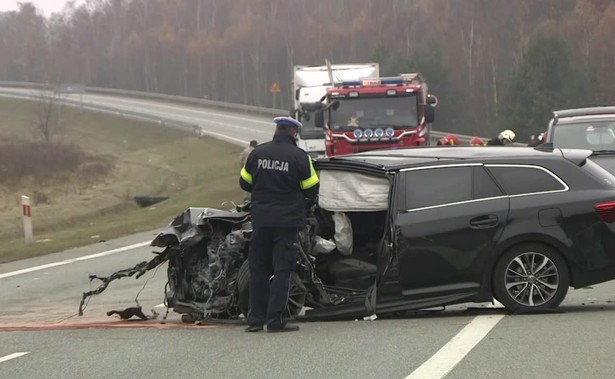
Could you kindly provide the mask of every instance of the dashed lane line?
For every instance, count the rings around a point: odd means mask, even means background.
[[[2,357],[0,357],[0,363],[24,356],[25,355],[30,353],[28,352],[15,352],[17,353],[10,354],[6,356]]]
[[[497,324],[505,315],[487,315],[476,317],[434,355],[404,379],[430,379],[443,378],[473,349]]]
[[[139,243],[98,253],[86,256],[68,259],[63,261],[55,262],[38,266],[28,268],[10,272],[6,273],[0,274],[0,279],[6,278],[19,275],[37,271],[45,269],[69,264],[110,255],[117,253],[142,247],[149,245],[151,241],[147,241]]]

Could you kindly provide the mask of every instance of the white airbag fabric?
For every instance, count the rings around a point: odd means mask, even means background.
[[[320,180],[320,186],[318,202],[319,207],[331,211],[340,211],[344,212],[357,211],[382,211],[388,209],[389,181],[385,178],[363,174],[343,171],[329,170],[321,170],[319,174]]]
[[[334,238],[337,249],[339,253],[345,256],[351,255],[353,250],[353,235],[352,226],[349,218],[344,213],[340,212],[334,212],[332,216],[335,226],[335,231]]]

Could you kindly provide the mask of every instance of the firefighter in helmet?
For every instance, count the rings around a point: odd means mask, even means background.
[[[513,130],[508,129],[501,132],[500,132],[496,138],[490,140],[487,144],[489,146],[503,146],[512,144],[514,141],[516,136]]]
[[[438,139],[437,145],[448,146],[457,146],[461,145],[461,141],[460,141],[459,137],[454,134],[449,134],[439,140]]]
[[[486,144],[483,139],[477,136],[474,136],[470,141],[470,145],[473,146],[485,146]]]

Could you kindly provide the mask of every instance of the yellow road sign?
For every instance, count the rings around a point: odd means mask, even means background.
[[[279,84],[276,82],[274,82],[271,87],[270,92],[274,93],[278,93],[282,91],[281,90]]]

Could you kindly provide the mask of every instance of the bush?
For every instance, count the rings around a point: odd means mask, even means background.
[[[0,177],[6,185],[16,184],[25,178],[30,177],[34,178],[38,181],[46,181],[61,177],[67,174],[85,175],[89,181],[94,177],[103,178],[111,172],[113,165],[111,158],[91,155],[87,154],[74,145],[62,143],[52,143],[33,141],[16,140],[0,142]]]

